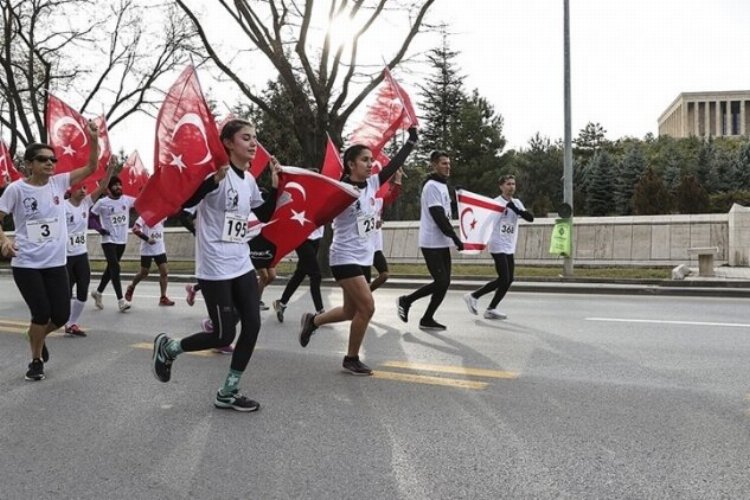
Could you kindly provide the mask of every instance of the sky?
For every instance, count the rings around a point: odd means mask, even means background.
[[[610,140],[625,136],[642,137],[649,132],[657,133],[657,118],[681,92],[750,89],[750,65],[745,62],[745,51],[750,45],[750,0],[570,0],[572,73],[572,121],[574,138],[588,121],[601,123]],[[448,22],[450,48],[460,52],[455,61],[465,80],[467,90],[477,89],[503,117],[507,148],[524,148],[536,131],[554,140],[563,136],[563,0],[437,0],[429,12],[430,23]],[[153,160],[154,120],[142,116],[112,130],[112,142],[116,149],[138,149],[149,169]],[[363,43],[365,54],[376,60],[389,57],[399,36],[390,31],[398,28],[398,22],[391,22]],[[211,18],[206,24],[210,37],[226,47],[244,43],[241,37],[235,37],[221,18]],[[411,63],[407,67],[396,69],[395,74],[418,102],[416,83],[425,77],[426,65]],[[418,35],[409,53],[415,58],[441,41],[436,33]],[[200,74],[203,85],[234,103],[234,90],[213,81],[210,74]],[[260,62],[247,73],[252,84],[260,88],[273,74]]]

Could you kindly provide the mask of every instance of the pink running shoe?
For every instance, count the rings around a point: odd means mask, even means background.
[[[213,324],[210,318],[206,318],[201,322],[201,326],[204,332],[209,333],[213,333],[214,329]]]
[[[234,347],[230,344],[224,347],[216,348],[212,349],[213,352],[220,354],[226,354],[230,355],[234,353]]]
[[[192,284],[188,284],[184,286],[187,294],[186,299],[187,304],[192,307],[194,305],[195,301],[196,292]]]

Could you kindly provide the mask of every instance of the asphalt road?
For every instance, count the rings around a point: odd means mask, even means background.
[[[450,292],[437,317],[450,327],[444,334],[424,333],[415,326],[426,302],[414,304],[410,324],[403,324],[395,316],[395,298],[404,290],[382,289],[376,292],[377,311],[365,342],[364,360],[377,371],[372,378],[355,378],[340,371],[349,325],[322,327],[305,350],[296,341],[300,314],[312,306],[308,295],[297,294],[282,325],[267,311],[257,350],[241,383],[244,392],[262,403],[260,412],[248,414],[214,409],[212,399],[228,368],[229,358],[218,354],[183,355],[176,361],[170,384],[157,383],[150,371],[151,341],[160,330],[179,336],[195,332],[204,313],[202,300],[191,309],[184,303],[181,285],[173,285],[174,308],[157,307],[158,289],[154,282],[139,285],[131,312],[117,313],[110,288],[105,295],[105,311],[96,311],[90,303],[81,322],[91,335],[84,339],[53,334],[48,341],[51,357],[44,382],[24,382],[28,351],[23,332],[28,313],[9,276],[0,280],[0,498],[202,498],[473,498],[747,498],[750,487],[750,315],[746,299],[722,298],[572,295],[510,292],[503,305],[507,321],[490,321],[468,314],[459,292]],[[329,307],[341,301],[337,288],[324,288],[324,300]],[[268,303],[281,292],[272,286],[264,296]]]

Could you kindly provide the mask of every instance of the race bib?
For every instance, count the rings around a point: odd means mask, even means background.
[[[48,218],[46,219],[40,219],[26,222],[27,235],[29,240],[36,243],[41,243],[57,239],[60,233],[60,226],[58,218]]]
[[[155,240],[156,241],[160,241],[162,238],[162,233],[157,231],[149,233],[149,237]]]
[[[247,234],[247,218],[239,214],[232,212],[227,212],[225,215],[222,234],[222,241],[234,243],[242,243],[248,241]]]
[[[501,226],[501,230],[500,232],[504,234],[513,234],[515,230],[515,225],[509,224],[504,224]]]
[[[122,226],[127,225],[127,221],[128,217],[127,214],[121,214],[117,215],[111,215],[110,219],[112,226]]]
[[[358,233],[361,238],[367,237],[376,227],[376,217],[372,214],[368,215],[364,214],[357,217],[357,225]]]
[[[73,253],[82,249],[86,247],[86,232],[77,232],[75,233],[70,233],[68,236],[67,249],[69,253]]]

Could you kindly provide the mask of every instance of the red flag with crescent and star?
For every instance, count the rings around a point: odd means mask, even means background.
[[[250,171],[252,176],[257,179],[264,171],[268,165],[270,161],[271,156],[267,150],[258,142],[255,156],[251,162],[250,167]]]
[[[133,151],[126,161],[119,175],[122,182],[122,190],[123,194],[137,198],[146,184],[150,176],[141,159],[137,151]]]
[[[360,192],[354,187],[309,170],[295,167],[281,167],[282,171],[277,190],[276,208],[268,223],[264,224],[261,235],[275,246],[276,250],[271,267],[275,266],[279,261],[296,248],[317,228],[328,223],[357,199]]]
[[[111,146],[108,134],[108,128],[106,122],[106,118],[102,115],[93,119],[98,128],[98,141],[99,151],[98,162],[96,171],[80,183],[70,188],[72,192],[82,186],[86,187],[86,192],[90,193],[97,188],[99,181],[105,177],[108,163],[112,154]],[[87,146],[86,150],[87,156],[87,163],[90,150]],[[56,168],[57,173],[65,170]]]
[[[487,247],[493,228],[506,208],[500,203],[490,198],[464,190],[456,190],[456,196],[458,204],[459,222],[459,236],[464,246],[463,254],[477,254]]]
[[[192,65],[186,68],[167,93],[157,116],[155,147],[154,172],[134,204],[136,209],[150,227],[165,218],[178,212],[184,202],[191,196],[206,177],[220,166],[228,164],[228,159],[220,139],[216,124],[202,93],[195,69]]]
[[[323,165],[321,169],[321,174],[326,176],[335,180],[340,180],[343,174],[343,166],[340,154],[328,133],[327,135],[327,142]]]
[[[0,188],[1,188],[15,181],[24,177],[16,168],[8,147],[5,142],[0,140]]]
[[[45,121],[48,137],[48,143],[53,149],[58,161],[55,168],[56,173],[70,172],[87,164],[91,146],[88,131],[87,121],[83,116],[53,94],[49,94]]]

